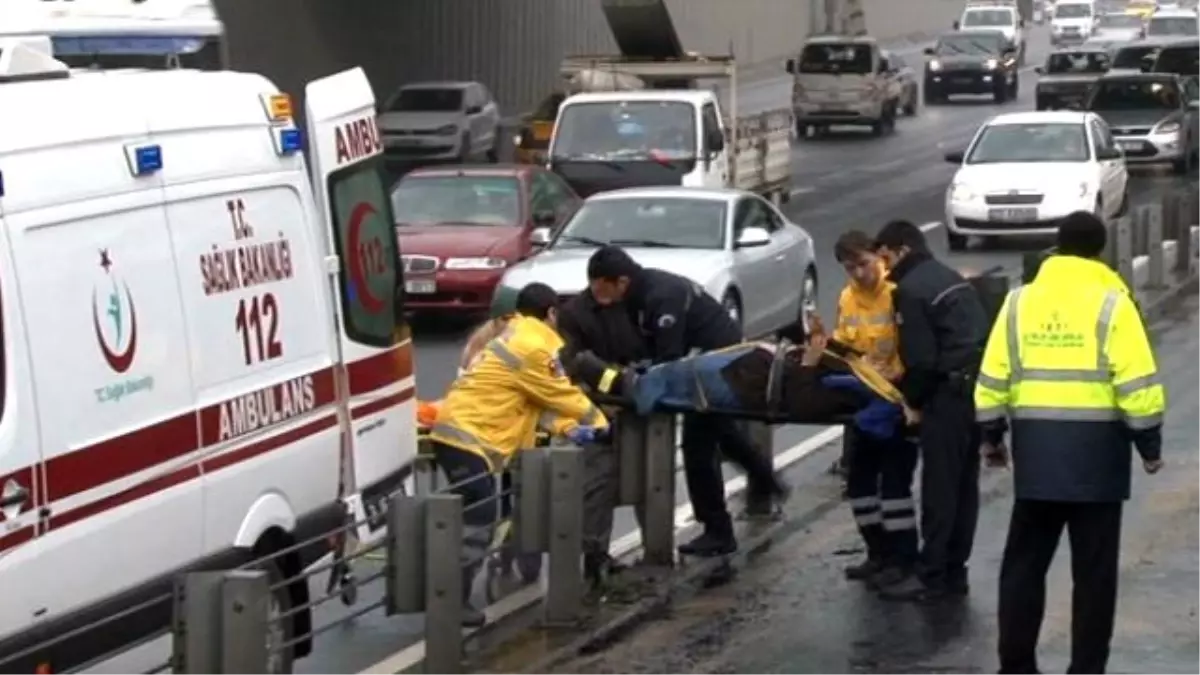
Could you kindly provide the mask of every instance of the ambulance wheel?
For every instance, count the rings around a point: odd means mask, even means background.
[[[495,554],[488,559],[485,571],[485,582],[484,586],[485,596],[488,605],[494,604],[505,597],[510,591],[513,585],[513,577],[510,565],[505,562],[500,554]]]
[[[295,635],[295,622],[299,615],[292,613],[294,604],[288,583],[281,585],[287,578],[280,568],[278,558],[261,563],[260,568],[268,573],[268,582],[274,589],[270,595],[267,611],[268,616],[266,636],[267,642],[267,673],[276,674],[288,674],[293,672],[294,646],[282,646],[291,643]]]
[[[518,554],[516,557],[516,566],[519,577],[523,583],[527,585],[534,583],[540,579],[543,565],[543,558],[541,554]]]
[[[966,250],[968,242],[967,236],[955,233],[951,231],[947,228],[946,234],[948,247],[950,251],[959,252]]]

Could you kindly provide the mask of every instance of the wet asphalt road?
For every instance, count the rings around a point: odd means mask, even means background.
[[[927,606],[885,602],[859,584],[844,580],[841,568],[862,556],[849,507],[822,508],[832,497],[832,480],[812,470],[822,462],[808,462],[788,472],[802,500],[788,505],[790,520],[803,524],[743,568],[733,583],[675,603],[668,617],[639,626],[633,636],[593,656],[562,664],[557,673],[835,673],[839,672],[936,673],[996,672],[995,640],[998,575],[1011,500],[1010,478],[1006,470],[986,470],[981,483],[984,497],[970,570],[971,592],[969,598]],[[1192,294],[1174,314],[1157,323],[1159,365],[1171,401],[1164,428],[1164,470],[1152,477],[1135,468],[1132,499],[1125,506],[1118,612],[1109,672],[1200,673],[1200,645],[1197,638],[1198,526],[1200,454],[1197,450],[1197,299]],[[1042,672],[1063,672],[1070,657],[1070,566],[1065,534],[1048,579],[1047,610],[1039,655]]]
[[[901,118],[895,133],[883,138],[872,138],[863,130],[851,129],[819,139],[800,141],[795,148],[794,197],[784,212],[813,235],[818,256],[819,305],[823,314],[831,317],[844,275],[832,256],[833,242],[846,230],[859,228],[871,233],[891,218],[905,218],[917,223],[929,223],[928,234],[935,255],[945,256],[959,267],[982,270],[1001,264],[1016,273],[1023,251],[1045,245],[1041,240],[1006,242],[997,248],[948,254],[942,229],[933,223],[942,220],[944,193],[955,168],[942,160],[943,152],[965,147],[978,126],[998,113],[1033,109],[1034,66],[1043,60],[1050,47],[1043,28],[1031,35],[1027,65],[1021,75],[1020,99],[1002,105],[970,97],[937,107],[922,107],[915,118]],[[423,622],[419,617],[386,617],[378,610],[320,635],[315,653],[296,664],[297,673],[355,672],[372,665],[420,639]],[[443,393],[451,379],[472,318],[454,322],[421,320],[414,321],[418,397],[434,399]],[[1157,170],[1139,170],[1129,190],[1134,204],[1144,203],[1195,178],[1176,178]],[[168,642],[164,639],[103,664],[96,672],[138,672],[164,660]],[[316,609],[315,626],[326,626],[381,599],[382,583],[376,582],[361,588],[357,605],[348,609],[335,600]],[[777,429],[774,444],[777,455],[823,431],[824,427],[790,426]],[[615,538],[635,529],[630,509],[618,511]],[[382,568],[379,562],[365,561],[359,567],[359,577],[372,576]],[[324,596],[325,576],[312,582],[313,597]],[[921,65],[919,47],[908,54],[910,64]],[[680,480],[678,504],[687,501]]]

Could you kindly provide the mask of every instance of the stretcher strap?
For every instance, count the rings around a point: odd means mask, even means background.
[[[782,338],[778,344],[774,353],[768,376],[766,396],[766,408],[768,417],[773,417],[781,412],[784,372],[787,355],[792,344],[787,338]]]

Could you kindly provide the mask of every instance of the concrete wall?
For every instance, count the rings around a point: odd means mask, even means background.
[[[287,91],[299,96],[305,81],[357,64],[364,67],[381,99],[405,82],[424,79],[478,79],[491,87],[509,115],[531,108],[558,81],[557,66],[566,53],[612,53],[616,49],[597,0],[283,0],[215,0],[216,7],[229,28],[231,58],[236,68],[266,73]],[[813,19],[823,28],[826,6],[842,0],[666,0],[685,49],[711,53],[727,53],[731,44],[742,63],[775,62],[801,45]],[[886,40],[913,33],[932,32],[948,26],[961,9],[961,0],[862,0],[870,31]]]

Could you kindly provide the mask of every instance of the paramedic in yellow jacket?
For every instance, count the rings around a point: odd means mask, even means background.
[[[523,288],[517,296],[514,313],[499,336],[491,340],[470,366],[455,381],[441,403],[435,422],[429,433],[438,464],[464,503],[464,625],[481,625],[484,615],[469,606],[470,586],[479,568],[479,561],[489,547],[501,513],[495,478],[519,449],[533,447],[538,427],[581,444],[594,441],[599,431],[609,426],[604,414],[564,375],[558,354],[564,342],[555,330],[557,295],[550,287],[536,282]]]
[[[1045,605],[1046,575],[1065,527],[1070,535],[1073,583],[1071,662],[1066,672],[1105,673],[1116,608],[1122,505],[1130,497],[1132,450],[1137,449],[1147,474],[1161,470],[1162,418],[1167,401],[1143,322],[1124,284],[1117,285],[1110,270],[1098,259],[1105,246],[1108,230],[1104,223],[1090,212],[1069,214],[1059,226],[1057,252],[1045,261],[1032,282],[1009,293],[990,334],[973,395],[989,462],[1003,464],[1009,460],[1003,441],[1006,430],[1011,433],[1014,500],[1000,574],[998,635],[1001,672],[1038,673],[1036,650]]]
[[[844,570],[848,579],[866,581],[874,587],[881,588],[897,582],[912,572],[917,559],[918,543],[912,485],[918,454],[917,445],[907,438],[902,424],[897,426],[897,433],[892,439],[880,440],[855,432],[853,425],[847,425],[845,443],[846,494],[867,550],[867,559]],[[903,370],[899,356],[892,293],[894,285],[888,278],[885,263],[874,251],[874,241],[869,235],[857,230],[844,233],[835,244],[833,253],[850,278],[839,297],[834,339],[862,353],[865,360],[892,381],[898,380]]]

